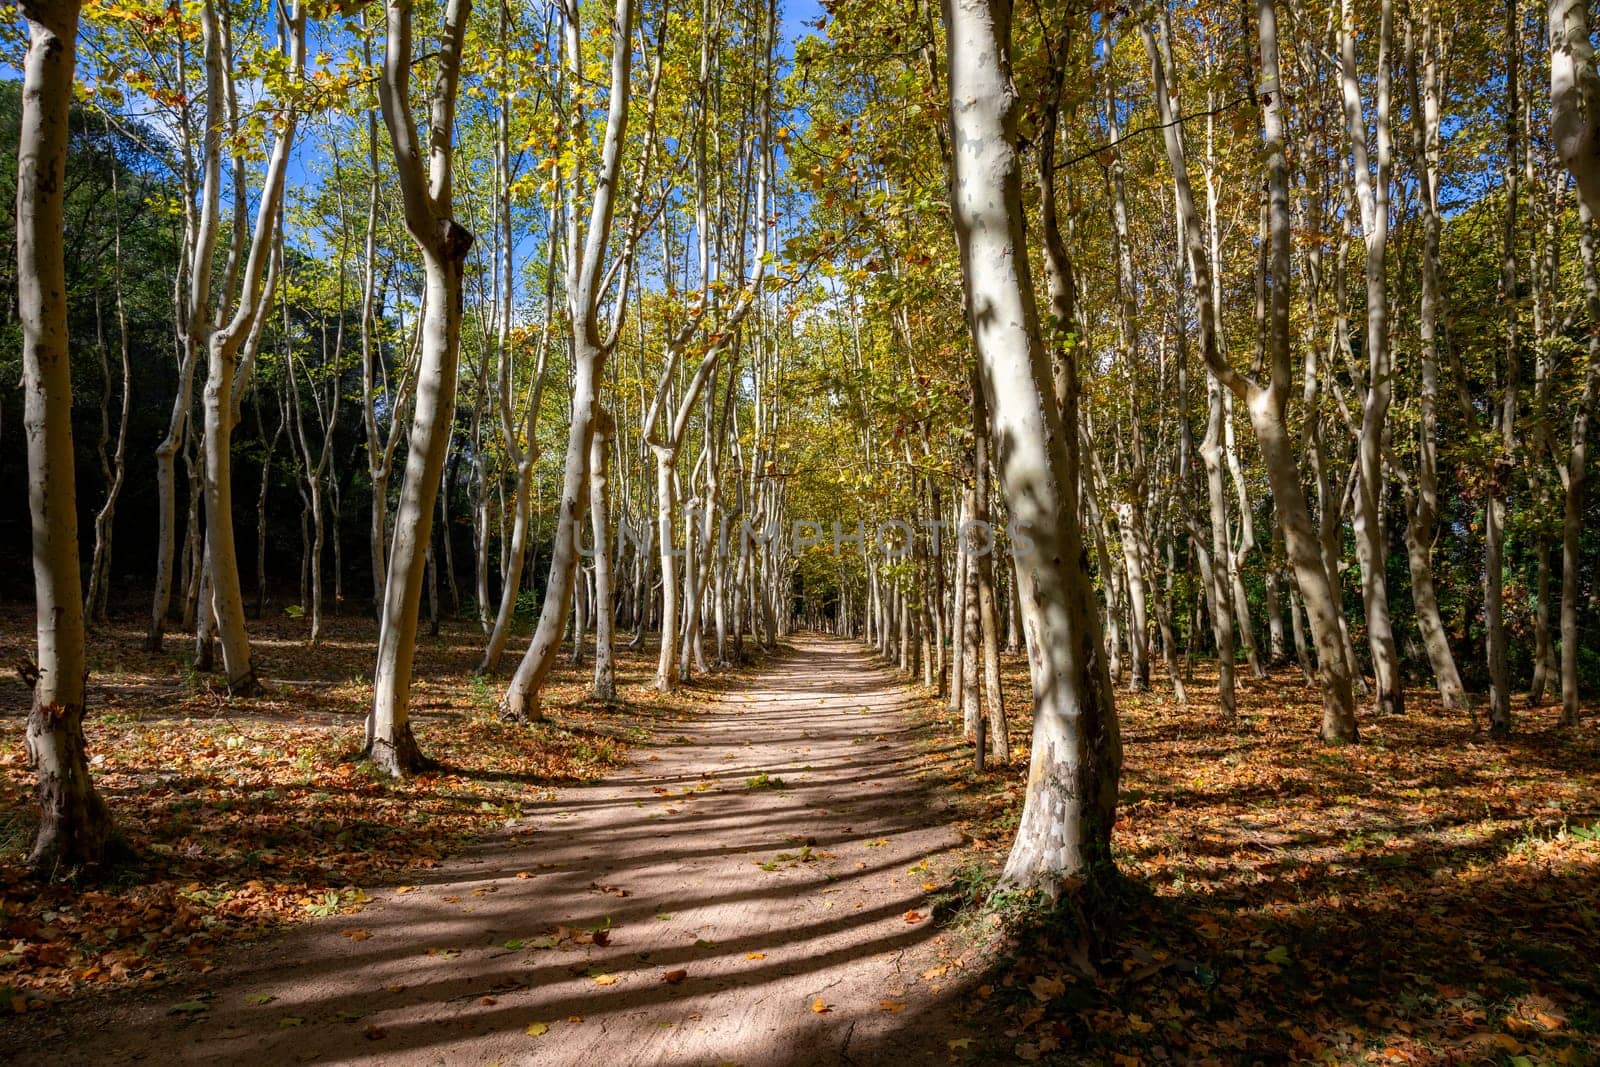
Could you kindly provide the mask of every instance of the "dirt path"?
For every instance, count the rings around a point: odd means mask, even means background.
[[[929,1043],[930,990],[918,977],[934,956],[922,861],[936,869],[958,838],[915,778],[909,692],[855,644],[804,636],[743,687],[708,698],[706,711],[647,749],[622,774],[592,786],[563,790],[498,840],[440,868],[417,889],[378,888],[365,912],[297,926],[278,939],[234,949],[200,982],[105,1006],[102,1019],[35,1050],[41,1061],[197,1063],[755,1064],[889,1062]]]

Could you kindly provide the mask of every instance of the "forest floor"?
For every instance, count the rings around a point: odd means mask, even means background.
[[[1514,740],[1495,744],[1417,689],[1405,718],[1362,718],[1363,745],[1331,750],[1313,740],[1320,701],[1291,671],[1242,685],[1239,722],[1215,721],[1203,674],[1184,708],[1165,692],[1119,695],[1126,763],[1115,845],[1126,885],[1097,941],[1027,898],[990,894],[1020,809],[1026,760],[977,775],[948,715],[924,692],[847,642],[799,635],[766,660],[697,680],[670,699],[647,689],[654,659],[621,656],[618,705],[587,702],[587,672],[564,664],[547,693],[550,722],[518,729],[493,714],[499,683],[474,676],[480,632],[464,622],[420,643],[413,705],[419,741],[445,768],[397,785],[350,761],[370,692],[371,623],[337,618],[321,648],[305,648],[303,619],[252,624],[267,692],[230,703],[171,651],[147,655],[132,624],[95,635],[88,734],[95,775],[138,862],[87,892],[26,882],[19,863],[32,830],[31,785],[20,740],[28,694],[14,677],[0,682],[0,1061],[592,1063],[1169,1062],[1600,1063],[1600,718],[1563,732],[1552,709],[1519,709]],[[1026,668],[1012,658],[1005,673],[1015,749],[1026,751]],[[20,660],[32,642],[28,615],[0,613],[0,661]]]

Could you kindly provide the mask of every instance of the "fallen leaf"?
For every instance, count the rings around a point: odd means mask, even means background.
[[[549,1030],[549,1024],[544,1022],[535,1022],[529,1024],[524,1031],[527,1036],[538,1037],[545,1035]]]
[[[662,974],[662,981],[668,984],[676,984],[684,981],[687,977],[688,973],[686,969],[680,968],[668,971]]]
[[[602,986],[610,986],[616,984],[619,979],[617,975],[604,973],[591,976],[595,985]]]
[[[904,1011],[907,1004],[891,999],[884,999],[879,1002],[879,1009],[884,1012],[897,1013]]]
[[[1038,975],[1030,982],[1028,987],[1033,996],[1040,1001],[1048,1001],[1063,994],[1065,990],[1065,983],[1061,978]]]
[[[748,960],[762,960],[766,958],[766,954],[763,952],[747,952],[744,957]]]
[[[340,931],[341,936],[353,941],[365,941],[371,937],[370,932],[364,929],[357,929],[353,928]]]
[[[823,998],[818,997],[811,1004],[810,1009],[813,1013],[820,1014],[830,1013],[832,1009]]]

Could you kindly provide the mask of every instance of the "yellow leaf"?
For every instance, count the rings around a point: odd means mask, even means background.
[[[1041,975],[1034,978],[1028,987],[1030,992],[1040,1001],[1047,1001],[1059,996],[1065,992],[1065,982],[1059,978],[1052,978]]]
[[[745,954],[745,958],[749,960],[761,960],[765,959],[766,954],[762,952],[749,952]]]
[[[604,986],[614,985],[619,980],[617,975],[612,974],[599,974],[592,977],[595,985]]]
[[[817,1014],[823,1014],[831,1012],[831,1008],[822,997],[817,997],[811,1005],[811,1011]]]
[[[528,1025],[525,1030],[526,1035],[533,1037],[539,1037],[545,1035],[549,1029],[549,1024],[544,1022],[535,1022]]]
[[[881,1011],[896,1013],[903,1011],[906,1007],[906,1004],[892,999],[884,999],[879,1002],[879,1007]]]

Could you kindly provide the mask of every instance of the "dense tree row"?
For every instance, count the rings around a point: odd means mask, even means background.
[[[1592,223],[1600,204],[1600,89],[1582,3],[1464,13],[1379,0],[1110,8],[964,0],[832,4],[814,34],[790,35],[778,6],[657,2],[317,7],[209,0],[194,6],[104,3],[30,2],[26,81],[6,107],[19,120],[16,313],[4,336],[24,381],[40,647],[30,734],[45,814],[34,856],[40,868],[94,862],[109,824],[83,761],[83,618],[104,619],[115,588],[149,589],[149,645],[178,625],[235,696],[260,684],[249,624],[278,590],[315,644],[329,611],[370,611],[379,623],[365,754],[394,776],[427,766],[407,714],[419,615],[475,614],[508,719],[533,720],[556,656],[593,657],[595,699],[615,699],[614,643],[654,644],[662,692],[806,625],[865,638],[941,696],[993,759],[1010,759],[999,656],[1027,647],[1034,692],[1031,789],[1006,877],[1050,892],[1109,863],[1120,757],[1114,689],[1162,687],[1188,701],[1197,658],[1215,660],[1218,715],[1234,717],[1240,678],[1296,664],[1322,696],[1321,739],[1356,742],[1363,708],[1403,715],[1407,685],[1426,679],[1446,706],[1514,730],[1513,692],[1559,701],[1570,724],[1599,675],[1586,439],[1600,374],[1600,275]]]

